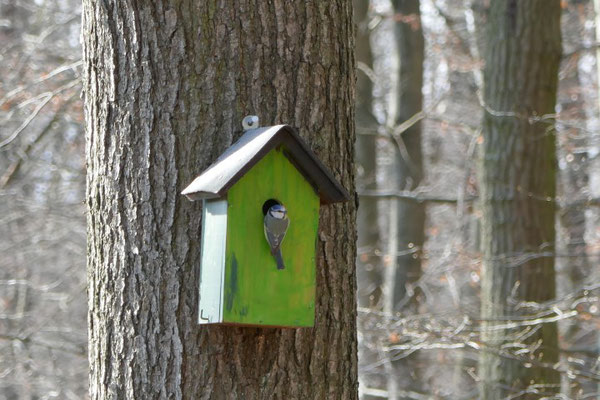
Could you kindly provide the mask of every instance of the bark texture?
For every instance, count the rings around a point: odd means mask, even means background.
[[[544,323],[537,329],[524,326],[509,329],[505,323],[535,316],[539,309],[524,302],[542,303],[555,297],[555,274],[554,263],[555,227],[556,155],[554,119],[541,117],[554,112],[557,87],[557,74],[561,54],[560,5],[558,0],[499,0],[492,2],[488,20],[484,99],[486,108],[484,116],[481,173],[482,245],[483,258],[482,307],[484,353],[480,361],[480,376],[482,380],[482,399],[499,399],[520,392],[520,398],[536,399],[559,391],[559,376],[552,366],[558,359],[556,323]]]
[[[286,123],[299,127],[302,136],[348,190],[353,191],[353,116],[354,70],[351,5],[343,1],[316,2],[212,1],[157,0],[150,2],[101,1],[84,0],[83,24],[88,182],[88,262],[90,393],[91,399],[225,399],[352,399],[357,397],[357,374],[355,316],[355,201],[322,208],[318,248],[316,323],[312,329],[269,329],[196,326],[202,204],[190,202],[178,193],[241,134],[241,119],[248,114],[260,115],[262,125]]]

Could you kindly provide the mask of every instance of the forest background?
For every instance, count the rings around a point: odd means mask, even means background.
[[[515,268],[541,256],[554,260],[555,277],[533,282],[540,293],[556,284],[556,297],[548,301],[515,304],[529,313],[502,321],[483,319],[481,310],[487,300],[482,290],[484,259],[481,240],[485,214],[479,200],[481,193],[481,159],[485,128],[484,114],[491,111],[485,100],[485,60],[491,45],[485,32],[489,24],[490,2],[485,0],[355,1],[357,81],[356,126],[356,166],[360,204],[358,222],[359,392],[362,398],[477,398],[481,396],[486,330],[511,329],[498,357],[509,360],[517,375],[525,368],[553,370],[557,384],[534,384],[509,394],[508,399],[532,394],[540,398],[559,391],[564,398],[598,398],[600,380],[599,294],[600,218],[600,108],[598,78],[600,70],[600,10],[596,0],[573,0],[560,2],[562,45],[555,112],[541,117],[552,120],[556,136],[557,194],[549,201],[555,205],[556,249],[509,253],[500,261]],[[88,390],[86,274],[85,181],[85,147],[81,93],[81,9],[78,1],[0,0],[0,279],[0,399],[85,398]],[[557,326],[558,363],[539,365],[537,342],[529,340],[548,326]]]

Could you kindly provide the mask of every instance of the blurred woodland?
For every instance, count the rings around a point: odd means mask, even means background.
[[[68,0],[49,1],[1,0],[0,5],[0,307],[0,399],[79,399],[85,397],[87,389],[87,359],[85,251],[85,219],[83,199],[85,188],[84,142],[80,76],[81,52],[79,40],[81,15],[79,2]]]
[[[600,23],[598,5],[591,1],[565,1],[559,2],[421,1],[356,1],[355,5],[357,74],[357,163],[361,201],[359,212],[359,299],[360,393],[363,398],[421,399],[430,398],[466,399],[481,398],[598,398],[600,363],[598,345],[600,279],[597,266],[599,253],[599,115],[598,88]],[[553,98],[552,62],[558,69],[558,88]],[[552,12],[560,13],[560,27],[552,28]],[[546,102],[549,111],[533,108]],[[511,11],[517,16],[510,26]]]
[[[600,0],[505,1],[519,16],[513,26],[498,24],[492,0],[354,0],[356,67],[356,173],[360,205],[358,219],[359,394],[362,399],[465,399],[488,398],[525,399],[591,399],[600,398],[600,118]],[[84,127],[81,93],[80,2],[72,0],[0,0],[0,399],[82,399],[88,396]],[[510,105],[531,94],[541,108],[522,111]],[[500,48],[507,35],[505,29],[521,30],[506,56]],[[498,187],[505,175],[517,183],[512,187]],[[553,12],[560,13],[560,26],[551,24]],[[503,66],[513,66],[517,74],[508,76]],[[559,76],[554,96],[551,75]],[[509,148],[522,158],[511,159]]]

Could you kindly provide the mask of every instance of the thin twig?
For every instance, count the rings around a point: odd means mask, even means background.
[[[76,79],[63,86],[56,90],[52,92],[48,92],[41,95],[44,99],[36,108],[14,132],[6,139],[0,143],[0,149],[4,148],[14,141],[18,136],[35,118],[39,113],[54,97],[62,92],[71,88],[78,84],[80,81],[80,79]]]

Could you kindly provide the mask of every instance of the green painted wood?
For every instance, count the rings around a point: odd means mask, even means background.
[[[227,221],[227,200],[205,200],[203,203],[203,215],[201,268],[200,271],[198,324],[218,323],[222,321],[222,306],[226,243]]]
[[[228,191],[228,215],[226,265],[223,304],[223,323],[281,326],[314,326],[315,288],[315,256],[319,214],[319,198],[312,187],[278,148],[270,152]],[[265,201],[272,198],[278,200],[287,207],[290,225],[281,248],[286,269],[278,270],[264,236],[262,207]]]

